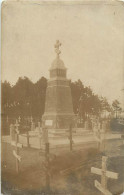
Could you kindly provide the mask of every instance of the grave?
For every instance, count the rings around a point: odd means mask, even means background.
[[[55,46],[55,51],[57,55],[55,60],[54,60],[50,69],[49,68],[50,74],[50,79],[48,80],[46,93],[45,110],[45,111],[42,118],[42,128],[44,129],[48,129],[48,135],[50,146],[50,148],[64,148],[66,149],[78,147],[86,145],[89,147],[91,143],[92,148],[93,147],[97,147],[97,144],[92,131],[89,130],[89,123],[87,124],[87,128],[83,130],[82,128],[77,128],[76,120],[77,118],[74,113],[73,110],[71,91],[67,77],[67,70],[65,66],[63,61],[60,58],[60,53],[61,53],[60,49],[61,43],[57,39]],[[72,137],[70,140],[70,135],[69,131],[70,125],[71,125],[73,129]]]

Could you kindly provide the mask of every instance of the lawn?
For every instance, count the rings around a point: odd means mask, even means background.
[[[92,149],[84,151],[65,152],[61,154],[58,153],[57,155],[50,158],[50,191],[48,192],[46,188],[46,181],[44,165],[43,163],[45,160],[44,154],[37,149],[28,148],[24,147],[25,148],[20,149],[19,153],[21,157],[21,161],[19,165],[19,172],[17,175],[15,164],[15,158],[12,153],[13,149],[11,145],[6,143],[2,143],[2,194],[10,194],[15,195],[17,194],[26,195],[30,194],[35,195],[43,195],[41,194],[48,195],[46,194],[53,195],[51,194],[57,195],[61,194],[62,195],[99,195],[100,193],[94,186],[94,180],[97,179],[100,183],[100,176],[92,174],[90,170],[92,166],[96,167],[101,168],[101,156],[96,149]],[[108,188],[113,194],[118,195],[123,191],[124,181],[124,156],[121,156],[109,158],[108,165],[108,169],[115,172],[119,173],[119,180],[114,180],[108,179]],[[68,169],[72,167],[77,167],[81,164],[83,166],[79,169],[77,169],[70,171],[64,175],[62,170]]]

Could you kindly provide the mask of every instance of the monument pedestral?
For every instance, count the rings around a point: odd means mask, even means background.
[[[67,70],[65,66],[63,61],[61,60],[59,56],[60,53],[59,46],[62,46],[58,40],[55,46],[55,50],[57,54],[56,58],[53,62],[50,69],[49,68],[50,74],[50,79],[48,80],[46,92],[45,111],[43,116],[42,117],[42,128],[48,130],[48,135],[50,146],[50,147],[54,149],[62,148],[69,150],[71,143],[73,142],[74,147],[82,147],[83,145],[83,148],[88,147],[93,147],[97,145],[94,137],[92,133],[87,130],[77,129],[79,128],[73,129],[76,125],[76,120],[74,119],[78,118],[74,115],[73,108],[72,98],[70,85],[68,80],[66,77]],[[75,133],[73,132],[72,139],[73,140],[69,139],[70,134],[69,130],[70,128],[70,124],[72,129],[76,132]],[[44,145],[41,146],[44,147]]]
[[[74,117],[76,117],[72,114],[68,114],[62,113],[54,114],[54,113],[52,114],[45,114],[43,117],[43,124],[42,126],[47,128],[50,129],[59,129],[57,130],[62,129],[70,128],[69,127],[70,123],[73,127],[74,125]]]
[[[57,54],[56,58],[53,62],[49,71],[50,71],[50,79],[48,80],[46,92],[45,111],[43,116],[42,117],[42,128],[44,131],[48,130],[48,139],[51,148],[55,149],[59,148],[63,148],[72,150],[73,147],[78,148],[97,147],[97,141],[94,135],[90,130],[89,124],[90,124],[88,120],[87,123],[86,121],[84,130],[82,129],[74,128],[76,124],[75,120],[76,116],[74,115],[70,84],[69,83],[68,79],[66,77],[67,70],[65,66],[63,61],[61,60],[59,56],[60,52],[59,48],[61,45],[59,41],[55,44],[55,50]],[[71,127],[74,132],[71,133],[70,132]],[[43,148],[44,146],[44,141],[43,143]]]
[[[56,129],[62,129],[69,128],[70,125],[74,126],[74,120],[75,116],[73,112],[73,107],[72,100],[71,91],[68,79],[66,77],[66,72],[67,70],[65,66],[63,61],[60,59],[59,54],[61,53],[59,49],[59,46],[61,46],[60,42],[58,40],[55,46],[55,50],[57,54],[56,58],[53,62],[49,71],[50,71],[50,78],[47,84],[46,94],[45,109],[44,116],[43,114],[42,121],[42,126],[44,127]]]

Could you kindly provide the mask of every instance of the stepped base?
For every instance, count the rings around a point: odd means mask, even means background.
[[[72,113],[61,113],[59,114],[44,114],[42,118],[42,125],[43,127],[47,127],[49,129],[57,129],[59,132],[62,128],[63,129],[69,128],[70,123],[73,127],[74,125],[75,115]]]

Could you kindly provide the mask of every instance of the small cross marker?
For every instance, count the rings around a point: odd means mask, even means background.
[[[105,156],[103,156],[102,159],[102,169],[100,169],[93,167],[91,169],[91,173],[93,173],[101,176],[101,183],[99,183],[96,179],[95,182],[95,187],[105,195],[112,195],[112,193],[107,190],[107,179],[109,178],[114,179],[118,179],[118,173],[107,171],[107,167],[106,163],[107,165],[107,159],[109,159]]]
[[[20,160],[21,162],[21,157],[17,154],[15,150],[13,150],[13,154],[19,162]]]
[[[16,172],[19,173],[19,161],[21,161],[21,157],[19,155],[19,148],[22,148],[24,146],[20,143],[19,142],[19,130],[18,129],[19,125],[17,119],[15,125],[12,125],[11,123],[10,127],[10,131],[11,141],[11,145],[15,147],[15,150],[13,150],[13,155],[15,156],[16,160]],[[12,136],[13,134],[14,136],[15,137]]]
[[[18,135],[19,133],[18,127],[21,125],[19,125],[17,120],[16,119],[15,128],[16,126],[15,130]]]
[[[18,119],[19,123],[21,122],[21,118],[20,115]]]

